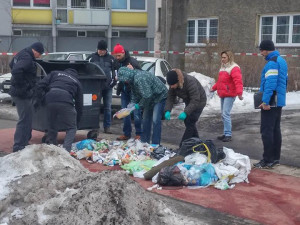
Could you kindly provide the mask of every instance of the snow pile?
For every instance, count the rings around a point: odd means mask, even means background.
[[[156,197],[150,194],[146,194],[144,189],[139,186],[136,182],[132,181],[126,173],[122,171],[107,171],[100,173],[92,173],[86,170],[78,161],[73,158],[63,149],[52,145],[32,145],[19,152],[0,158],[0,178],[1,182],[0,193],[1,198],[0,203],[0,224],[94,224],[197,224],[186,217],[174,213]]]

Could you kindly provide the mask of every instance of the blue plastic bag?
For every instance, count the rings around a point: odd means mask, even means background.
[[[79,150],[88,149],[88,150],[92,150],[94,149],[93,144],[97,143],[96,142],[95,140],[90,139],[86,139],[84,140],[83,140],[79,142],[76,144],[76,148]]]

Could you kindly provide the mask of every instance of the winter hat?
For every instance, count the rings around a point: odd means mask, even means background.
[[[178,81],[178,76],[176,72],[177,71],[172,70],[168,72],[166,76],[167,76],[167,81],[168,85],[173,85],[177,83],[178,83],[179,79]]]
[[[114,46],[113,54],[125,53],[124,47],[118,43],[119,44],[116,44],[115,48]]]
[[[275,49],[275,47],[273,41],[269,40],[264,40],[260,43],[259,48],[261,50],[274,51]]]
[[[107,50],[107,44],[105,40],[102,40],[98,42],[98,44],[97,49],[100,50]]]
[[[37,43],[33,43],[31,46],[31,49],[33,49],[39,53],[42,54],[44,53],[44,48],[42,43],[40,42],[35,42]]]

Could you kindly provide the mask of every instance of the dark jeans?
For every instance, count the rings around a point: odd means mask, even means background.
[[[141,115],[141,110],[134,110],[134,120],[136,135],[140,135],[142,134],[142,130],[141,126],[142,122]],[[130,137],[131,137],[132,128],[131,125],[131,116],[126,116],[128,117],[123,118],[123,132],[125,136]],[[131,95],[123,91],[121,91],[121,104],[122,108],[126,108],[129,103],[130,103],[131,99]]]
[[[72,105],[68,103],[59,102],[55,102],[53,103],[49,103],[46,105],[47,113],[47,125],[48,129],[46,142],[50,144],[58,145],[57,144],[57,135],[59,127],[64,127],[66,130],[66,135],[64,140],[63,147],[68,151],[70,151],[73,142],[76,134],[77,128],[77,123],[76,121],[77,117],[77,113],[73,105]]]
[[[206,105],[202,106],[197,110],[193,112],[189,115],[187,115],[186,120],[185,118],[184,123],[186,128],[182,138],[179,146],[181,146],[182,142],[187,139],[194,137],[199,137],[198,131],[196,126],[196,122],[197,122],[205,106]]]
[[[102,90],[101,94],[102,94],[101,98],[103,99],[103,111],[104,109],[103,115],[104,113],[103,126],[105,128],[107,128],[111,126],[111,114],[112,96],[112,88],[109,89],[103,90]],[[100,128],[100,123],[99,126]]]
[[[263,158],[267,163],[271,163],[275,160],[280,160],[281,148],[282,140],[280,124],[281,120],[282,107],[272,107],[271,110],[261,110],[261,135],[263,143],[264,149]]]
[[[15,152],[23,149],[28,143],[32,136],[32,128],[33,108],[31,100],[32,99],[22,99],[18,97],[13,97],[12,99],[13,101],[16,105],[17,111],[19,118],[17,123],[15,132],[14,136],[14,140],[13,151]]]

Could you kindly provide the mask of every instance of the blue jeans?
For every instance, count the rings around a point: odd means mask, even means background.
[[[150,143],[151,133],[152,123],[153,125],[152,140],[152,144],[160,144],[161,138],[161,121],[164,110],[166,100],[165,99],[160,102],[155,104],[153,108],[148,108],[144,109],[143,114],[143,133],[141,139],[142,142],[145,142]]]
[[[226,98],[221,98],[221,108],[222,118],[224,126],[224,135],[227,136],[232,136],[232,129],[231,116],[230,114],[233,106],[234,100],[235,102],[236,97],[224,97]]]
[[[111,114],[112,96],[112,88],[108,88],[110,89],[102,90],[102,94],[101,98],[103,99],[103,111],[104,109],[103,115],[104,113],[103,126],[105,128],[107,128],[111,126]]]
[[[134,120],[136,135],[140,135],[142,134],[141,121],[141,110],[134,110]],[[123,132],[125,136],[130,137],[131,137],[132,128],[131,125],[131,116],[126,116],[128,117],[123,118]],[[128,92],[121,91],[121,106],[122,108],[126,108],[127,106],[131,101],[131,94],[127,93]]]

